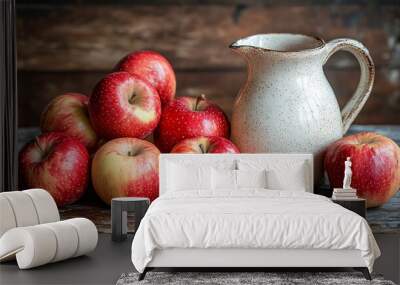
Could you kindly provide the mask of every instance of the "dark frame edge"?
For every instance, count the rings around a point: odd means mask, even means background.
[[[0,157],[0,192],[17,190],[18,186],[18,170],[17,147],[17,84],[16,61],[16,19],[15,0],[0,0],[1,5],[0,18],[0,99],[0,130],[1,134],[0,141],[0,146],[1,150]]]

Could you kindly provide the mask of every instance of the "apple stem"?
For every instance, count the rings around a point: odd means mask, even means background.
[[[205,148],[202,144],[199,144],[199,147],[202,153],[202,154],[206,153]]]
[[[202,94],[196,98],[195,109],[197,111],[198,104],[201,102],[199,101],[206,100],[206,98],[205,94]]]
[[[134,150],[129,150],[127,154],[127,155],[132,157],[138,154],[138,152]]]
[[[39,139],[38,141],[38,137],[35,137],[35,143],[39,149],[42,154],[44,153],[44,151],[40,144]]]
[[[134,103],[134,98],[135,100],[136,95],[137,94],[133,93],[128,100],[129,103],[132,104]]]

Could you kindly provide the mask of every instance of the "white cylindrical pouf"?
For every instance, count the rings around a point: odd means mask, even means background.
[[[0,261],[5,261],[16,257],[20,269],[26,269],[36,267],[47,263],[60,261],[66,259],[86,254],[95,249],[98,239],[97,227],[89,220],[82,217],[63,221],[26,227],[19,227],[8,230],[0,239]]]
[[[58,209],[54,199],[46,190],[37,188],[38,189],[30,189],[22,191],[29,195],[33,202],[36,209],[37,215],[38,215],[39,223],[40,224],[55,222],[60,220]]]
[[[13,210],[8,199],[0,195],[0,237],[7,231],[10,229],[14,228],[17,226]]]
[[[57,242],[57,250],[56,254],[51,262],[55,262],[73,257],[78,249],[78,243],[79,241],[78,234],[72,225],[65,221],[61,221],[63,222],[58,222],[43,224],[43,226],[48,228],[52,230],[56,236]]]
[[[65,220],[65,222],[71,224],[77,230],[79,241],[78,248],[74,256],[74,257],[82,255],[92,251],[96,248],[98,240],[98,234],[97,229],[93,222],[87,219],[83,218],[75,218],[73,219]]]
[[[28,226],[35,225],[39,223],[38,215],[32,200],[29,195],[23,192],[19,191],[13,191],[7,192],[0,193],[0,195],[4,197],[9,201],[14,213],[15,218],[17,227],[23,227]]]
[[[19,268],[22,269],[27,269],[48,263],[52,261],[57,251],[57,242],[56,237],[52,230],[41,225],[37,225],[35,226],[14,228],[5,233],[0,240],[0,259],[15,254]]]

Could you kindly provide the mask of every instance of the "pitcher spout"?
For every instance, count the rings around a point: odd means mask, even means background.
[[[298,55],[306,53],[315,52],[321,50],[325,46],[325,42],[321,39],[317,37],[310,36],[298,34],[290,34],[261,34],[253,35],[248,37],[242,38],[232,43],[229,47],[230,48],[241,53],[246,53],[247,51],[251,51],[270,52],[276,54],[294,54]]]
[[[230,44],[229,47],[229,48],[233,49],[237,49],[241,47],[242,45],[239,44],[240,39],[239,41],[238,39],[238,41],[236,41]]]
[[[230,44],[229,47],[231,49],[235,52],[242,56],[244,58],[248,60],[251,58],[251,52],[250,52],[253,48],[253,47],[246,45],[248,44],[243,43],[243,39],[240,39]]]

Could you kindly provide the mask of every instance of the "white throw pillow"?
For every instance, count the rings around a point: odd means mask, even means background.
[[[267,183],[267,188],[274,190],[306,191],[308,186],[308,173],[312,170],[305,168],[309,166],[303,161],[293,161],[288,159],[284,160],[273,160],[269,159],[267,160],[256,158],[258,159],[246,160],[242,160],[242,159],[238,161],[238,170],[259,170],[266,169]]]
[[[267,172],[264,168],[263,170],[238,170],[236,171],[237,179],[237,187],[240,188],[267,188]]]
[[[276,190],[304,191],[305,193],[307,183],[303,168],[306,165],[302,164],[304,165],[298,166],[293,168],[291,172],[286,174],[284,171],[272,170],[268,171],[267,174],[268,188]]]
[[[212,168],[212,189],[215,190],[221,189],[230,190],[234,190],[237,188],[236,185],[236,170],[226,169],[220,169]]]
[[[169,191],[181,191],[197,189],[211,189],[211,167],[200,167],[192,166],[190,167],[183,165],[172,163],[168,164],[168,174],[167,183]]]

